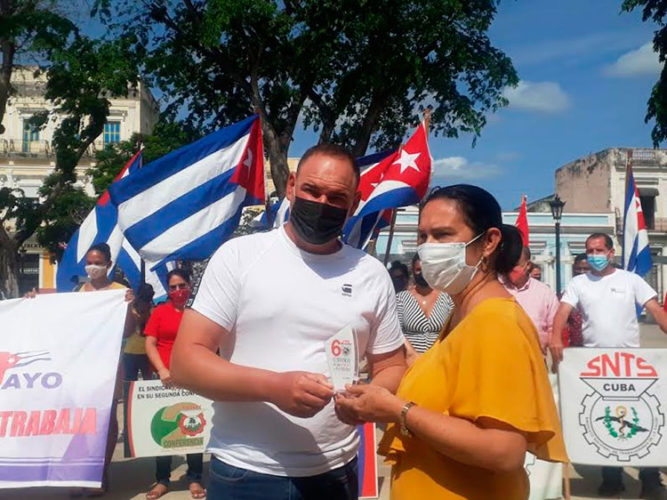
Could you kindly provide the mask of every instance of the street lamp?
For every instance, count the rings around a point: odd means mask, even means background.
[[[555,222],[555,254],[556,266],[555,265],[556,272],[556,287],[557,295],[560,299],[561,292],[560,245],[560,221],[562,216],[563,208],[565,204],[559,197],[557,194],[550,203],[552,216]]]

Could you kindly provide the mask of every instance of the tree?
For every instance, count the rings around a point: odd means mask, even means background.
[[[63,40],[55,40],[41,48],[43,56],[49,64],[39,71],[46,74],[45,98],[53,103],[53,110],[32,116],[32,126],[43,127],[50,120],[57,122],[52,141],[55,152],[55,170],[45,181],[40,190],[40,200],[27,200],[20,191],[3,188],[0,195],[0,286],[10,296],[16,296],[18,289],[18,250],[27,239],[40,230],[44,238],[51,231],[62,229],[64,215],[62,210],[72,201],[76,199],[83,203],[91,203],[81,197],[82,193],[75,187],[76,177],[75,167],[96,138],[101,134],[108,115],[111,97],[126,96],[131,85],[136,83],[138,74],[131,54],[128,50],[131,40],[120,40],[105,42],[96,41],[75,32]],[[10,232],[6,225],[9,221],[14,226]]]
[[[2,123],[8,100],[14,91],[10,81],[17,60],[31,56],[37,59],[50,47],[57,45],[70,36],[76,29],[72,22],[55,11],[56,0],[0,0],[0,49],[2,53],[2,65],[0,71],[0,135],[4,133],[4,127]]]
[[[207,131],[235,122],[256,111],[262,116],[264,140],[278,194],[283,197],[288,173],[287,156],[294,132],[303,119],[303,125],[318,132],[320,141],[335,142],[348,146],[356,157],[364,154],[368,148],[397,147],[408,128],[418,121],[421,107],[432,105],[432,131],[454,137],[463,131],[478,136],[486,122],[485,115],[506,104],[501,90],[518,80],[510,59],[492,46],[486,34],[496,12],[496,0],[286,0],[257,0],[250,2],[235,0],[191,0],[177,1],[147,0],[140,5],[130,0],[96,0],[96,10],[115,37],[132,36],[137,40],[133,50],[142,58],[144,71],[167,99],[166,112],[198,130]]]
[[[626,13],[638,8],[642,8],[642,18],[644,22],[652,20],[661,27],[654,33],[653,45],[654,49],[659,55],[659,59],[663,66],[660,76],[653,88],[647,104],[647,111],[645,117],[645,123],[649,123],[651,119],[655,121],[651,134],[654,147],[658,147],[661,142],[667,139],[667,67],[665,63],[667,59],[667,26],[664,21],[667,14],[667,0],[623,0],[622,8]]]

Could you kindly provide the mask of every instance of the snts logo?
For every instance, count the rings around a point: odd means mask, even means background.
[[[644,359],[634,354],[619,351],[600,355],[590,360],[585,370],[580,373],[580,379],[594,390],[582,399],[582,410],[579,415],[579,422],[584,430],[584,437],[589,444],[595,447],[598,453],[606,458],[614,456],[621,462],[627,462],[633,457],[642,458],[648,455],[653,447],[659,443],[665,423],[665,417],[661,409],[660,401],[650,390],[659,378],[655,368]]]
[[[62,374],[53,372],[34,371],[32,366],[28,369],[25,368],[36,363],[51,360],[48,351],[29,351],[14,353],[0,351],[0,390],[17,389],[32,389],[36,388],[53,389],[62,385]]]

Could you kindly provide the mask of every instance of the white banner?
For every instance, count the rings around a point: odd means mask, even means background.
[[[100,486],[105,453],[110,413],[127,306],[122,289],[87,293],[70,293],[42,295],[32,299],[17,299],[0,302],[0,488],[35,486]]]
[[[667,349],[612,349],[570,348],[565,350],[563,362],[559,365],[559,376],[563,430],[568,454],[573,463],[608,466],[667,466],[667,440],[662,436],[665,432],[665,406],[667,402]]]
[[[212,402],[186,389],[164,387],[160,380],[150,380],[129,383],[126,437],[128,441],[128,456],[137,457],[197,453],[202,453],[209,440],[213,413]]]

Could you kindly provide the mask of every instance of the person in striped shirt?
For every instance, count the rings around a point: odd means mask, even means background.
[[[397,312],[403,333],[407,340],[408,364],[412,363],[419,355],[429,349],[437,339],[453,307],[453,302],[448,294],[432,289],[423,277],[421,270],[421,262],[416,252],[412,260],[412,267],[415,285],[397,294]]]

